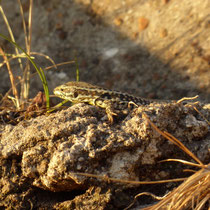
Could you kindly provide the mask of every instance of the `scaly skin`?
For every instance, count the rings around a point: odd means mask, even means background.
[[[55,88],[54,90],[54,94],[59,97],[63,99],[68,100],[74,103],[82,103],[82,102],[86,103],[103,108],[105,109],[109,120],[112,124],[113,120],[113,115],[118,115],[113,111],[118,110],[125,110],[130,109],[132,105],[138,106],[141,105],[147,105],[155,101],[138,97],[125,93],[124,93],[117,91],[110,90],[83,82],[69,82],[67,83],[62,85]]]

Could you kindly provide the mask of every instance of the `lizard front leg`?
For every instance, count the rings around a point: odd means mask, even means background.
[[[113,106],[112,101],[108,100],[102,100],[99,98],[95,100],[95,105],[105,109],[106,111],[106,112],[108,119],[111,124],[113,123],[113,115],[117,116],[115,115],[117,115],[114,111],[114,110]]]

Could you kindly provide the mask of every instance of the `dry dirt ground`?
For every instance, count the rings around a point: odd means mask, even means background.
[[[119,117],[112,126],[108,124],[104,111],[96,107],[82,104],[78,104],[64,111],[45,116],[23,121],[16,126],[0,124],[0,157],[1,161],[0,178],[1,196],[0,205],[2,209],[6,208],[59,209],[63,208],[98,209],[122,209],[129,205],[138,192],[149,191],[161,196],[174,188],[176,184],[138,186],[136,187],[107,182],[106,176],[123,179],[140,180],[154,180],[171,178],[183,176],[182,170],[183,166],[179,164],[171,165],[160,165],[157,161],[171,157],[191,160],[177,148],[172,146],[166,140],[152,130],[141,113],[146,112],[150,117],[160,128],[168,131],[180,139],[205,163],[209,163],[209,126],[203,118],[194,110],[181,104],[167,104],[163,105],[155,104],[148,107],[140,107],[127,116]],[[56,64],[61,62],[72,61],[77,57],[80,73],[80,80],[123,91],[147,98],[164,99],[179,99],[183,97],[199,95],[199,99],[202,103],[197,107],[209,120],[209,108],[210,92],[210,0],[204,0],[167,0],[104,0],[100,1],[88,0],[74,0],[67,1],[61,0],[41,1],[34,1],[33,10],[31,51],[45,54],[54,60]],[[24,34],[17,0],[1,2],[17,42],[20,46],[24,46]],[[56,69],[47,70],[46,75],[51,93],[56,86],[72,80],[76,80],[76,64],[61,65]],[[5,94],[10,87],[9,76],[5,65],[0,70],[1,81],[0,88],[0,93]],[[43,88],[38,76],[31,76],[30,96],[33,97]],[[43,68],[52,65],[49,60],[39,55],[34,55],[36,63]],[[76,175],[72,171],[103,175],[105,180],[99,180]],[[0,38],[0,46],[8,53],[14,52],[13,47],[6,41]],[[16,76],[20,75],[19,62],[15,60],[10,64]],[[0,16],[0,33],[8,35],[3,19]],[[136,205],[148,204],[155,201],[145,196]],[[29,1],[23,1],[23,9],[26,17],[29,11]]]
[[[210,135],[208,123],[191,106],[174,103],[155,103],[145,106],[141,106],[125,115],[119,113],[112,125],[108,122],[105,112],[100,108],[80,103],[60,112],[53,113],[48,116],[44,115],[29,120],[25,120],[16,125],[10,125],[0,124],[1,137],[0,146],[0,172],[1,176],[0,185],[0,204],[1,208],[28,209],[33,208],[44,209],[123,209],[133,202],[134,196],[141,192],[150,192],[160,196],[177,186],[176,182],[154,185],[142,185],[127,182],[144,181],[152,181],[164,179],[179,178],[192,175],[188,173],[183,173],[183,169],[188,166],[178,163],[159,163],[160,160],[175,158],[192,161],[186,154],[154,130],[148,122],[146,115],[160,130],[169,132],[179,139],[186,146],[204,163],[209,163],[210,157]],[[154,202],[148,195],[137,200],[133,207],[149,204]],[[210,105],[197,105],[198,109],[209,119],[210,115]]]

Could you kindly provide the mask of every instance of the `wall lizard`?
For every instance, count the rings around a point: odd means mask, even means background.
[[[74,103],[86,103],[103,108],[106,110],[107,115],[110,122],[113,123],[113,115],[118,115],[114,112],[117,110],[121,111],[126,110],[133,108],[133,106],[146,105],[147,105],[155,101],[155,100],[146,99],[139,97],[134,96],[129,94],[118,91],[111,90],[94,85],[84,82],[69,82],[67,83],[62,85],[55,88],[54,90],[54,94],[59,97],[63,99],[68,100]]]

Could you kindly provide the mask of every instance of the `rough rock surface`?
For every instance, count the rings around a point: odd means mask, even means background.
[[[109,201],[113,198],[113,192],[117,190],[133,189],[136,185],[117,182],[110,182],[108,178],[114,178],[122,180],[127,180],[138,181],[166,179],[174,177],[179,177],[183,166],[169,163],[162,168],[158,161],[168,158],[190,159],[178,148],[171,143],[154,130],[148,122],[143,113],[146,113],[159,129],[163,131],[167,131],[176,137],[204,162],[208,162],[210,159],[209,148],[210,144],[209,135],[209,126],[205,120],[190,106],[174,103],[158,103],[156,102],[150,105],[139,107],[132,111],[126,116],[119,116],[115,119],[115,123],[110,125],[104,110],[93,106],[82,104],[78,104],[64,110],[45,116],[40,116],[34,119],[20,122],[17,126],[7,125],[1,125],[2,134],[0,143],[1,175],[1,179],[0,183],[1,189],[0,205],[9,208],[18,203],[19,207],[28,206],[29,202],[26,197],[30,197],[30,205],[35,206],[40,205],[35,192],[38,189],[44,192],[70,193],[75,190],[79,190],[83,191],[91,187],[92,191],[87,191],[85,195],[81,195],[81,199],[85,200],[84,196],[87,195],[95,199],[91,192],[98,194],[99,204],[103,206],[110,205],[117,207]],[[199,108],[208,119],[210,114],[209,106],[200,105]],[[53,201],[48,200],[48,207],[55,205],[56,209],[59,205],[65,205],[63,204],[58,204],[58,200],[54,199]],[[76,173],[84,173],[97,175],[105,179],[86,176]],[[73,205],[71,199],[65,199],[70,201],[65,204]],[[122,203],[121,209],[126,204]],[[81,201],[80,205],[86,204]],[[93,190],[94,186],[99,188]]]
[[[169,158],[180,158],[190,160],[182,151],[155,132],[148,123],[142,113],[147,113],[150,119],[162,130],[166,130],[182,141],[203,163],[209,163],[209,127],[204,119],[196,112],[192,108],[174,104],[157,105],[139,108],[127,116],[119,116],[113,125],[107,124],[105,113],[98,108],[79,104],[67,110],[29,120],[22,121],[16,126],[0,124],[0,209],[50,209],[54,208],[87,209],[87,206],[96,209],[121,209],[128,206],[132,202],[135,195],[144,191],[149,191],[159,195],[163,195],[177,185],[174,184],[138,186],[109,180],[109,177],[127,180],[154,180],[174,178],[192,174],[183,174],[182,169],[188,167],[175,163],[161,163],[157,161]],[[49,0],[34,1],[33,7],[31,51],[39,54],[33,55],[38,66],[45,68],[52,64],[38,53],[43,53],[53,59],[55,63],[72,61],[77,57],[80,73],[80,80],[100,85],[112,89],[129,92],[146,98],[177,99],[187,96],[199,95],[202,102],[209,103],[210,97],[210,73],[209,69],[210,57],[210,31],[209,0],[187,0],[180,2],[180,0],[103,0],[99,1],[89,0]],[[13,33],[16,41],[24,50],[25,39],[19,7],[17,1],[0,1]],[[76,66],[71,63],[45,71],[50,90],[63,83],[76,79]],[[0,92],[3,96],[11,87],[9,76],[6,65],[1,65],[0,78]],[[30,98],[35,96],[42,86],[39,78],[33,75],[35,69],[31,68]],[[10,64],[17,83],[23,73],[16,59],[11,59]],[[14,53],[14,47],[5,40],[0,39],[0,44],[7,55]],[[0,21],[0,33],[9,36],[7,28],[1,16]],[[199,109],[209,121],[209,105],[201,105]],[[26,19],[29,12],[29,1],[21,1]],[[104,179],[98,179],[76,174],[78,172],[99,175]],[[139,203],[152,203],[153,200],[144,197]],[[8,117],[16,113],[4,111]],[[0,56],[0,63],[4,60]]]

